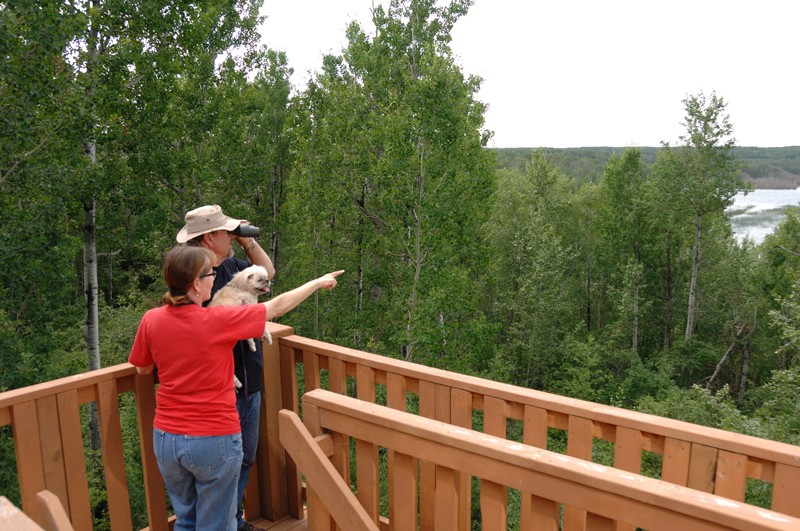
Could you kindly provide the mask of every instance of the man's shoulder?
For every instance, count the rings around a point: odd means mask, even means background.
[[[238,259],[234,257],[230,257],[223,261],[217,268],[218,272],[221,270],[231,275],[243,270],[250,266],[248,262]]]

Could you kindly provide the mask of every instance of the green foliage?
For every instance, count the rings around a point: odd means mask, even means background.
[[[163,288],[160,267],[187,210],[211,202],[260,227],[278,272],[273,292],[280,293],[329,270],[346,269],[336,291],[320,293],[280,320],[302,335],[459,372],[783,440],[797,445],[796,370],[800,315],[796,285],[800,277],[800,218],[793,212],[761,246],[736,243],[723,210],[745,179],[796,186],[800,172],[800,148],[734,148],[722,98],[687,97],[687,135],[680,147],[489,150],[483,103],[477,99],[482,80],[462,73],[450,49],[450,32],[472,1],[395,0],[375,9],[370,30],[351,23],[343,53],[325,57],[305,89],[290,85],[291,67],[284,53],[257,47],[258,0],[179,2],[160,7],[134,1],[98,4],[21,0],[0,9],[0,238],[7,243],[0,261],[0,391],[84,371],[83,227],[86,204],[96,199],[101,352],[103,366],[125,362],[142,312],[158,305]],[[681,340],[688,320],[697,215],[702,217],[695,307],[700,310],[691,338]],[[133,404],[121,404],[126,460],[135,470],[138,450]],[[141,478],[128,477],[136,514],[142,514]],[[92,495],[101,522],[104,495],[95,469]],[[556,429],[549,435],[550,450],[565,451],[565,436]],[[0,492],[15,496],[15,478],[0,475]],[[13,460],[13,446],[5,433],[0,440],[0,454]],[[720,364],[710,392],[692,385],[707,382]],[[97,160],[89,165],[83,149],[92,143]],[[752,485],[747,497],[762,497],[765,485]],[[658,458],[643,466],[655,475]]]
[[[759,395],[764,404],[757,410],[756,415],[765,421],[770,430],[769,438],[795,445],[800,444],[800,406],[796,398],[798,386],[800,385],[800,369],[793,367],[788,369],[775,371],[767,382],[761,389]]]
[[[673,388],[662,398],[658,400],[652,397],[645,397],[638,402],[637,409],[643,412],[659,416],[670,418],[758,437],[766,437],[766,430],[764,426],[759,420],[749,418],[740,412],[731,398],[729,388],[723,387],[720,391],[715,393],[696,385],[686,389]]]

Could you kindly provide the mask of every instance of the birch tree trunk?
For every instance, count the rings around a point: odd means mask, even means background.
[[[87,371],[100,369],[98,286],[96,232],[96,198],[93,191],[89,191],[83,206],[85,214],[83,227],[84,239],[83,261],[84,265],[84,296],[86,304],[85,337],[87,364]],[[85,96],[90,115],[90,124],[84,140],[84,154],[88,160],[92,172],[97,163],[96,146],[94,131],[95,116],[93,111],[93,79],[96,74],[101,50],[100,33],[93,18],[90,22],[87,44],[87,77],[88,81]],[[95,402],[90,405],[90,447],[94,450],[100,450],[99,419]],[[100,1],[89,3],[93,10],[100,11]]]
[[[100,369],[99,325],[99,311],[98,300],[99,294],[97,268],[96,230],[95,217],[96,201],[93,196],[84,206],[85,215],[83,228],[84,238],[83,262],[84,266],[84,296],[86,304],[86,314],[84,335],[85,339],[87,362],[87,371]],[[90,406],[90,447],[94,450],[100,450],[99,422],[96,403],[92,402]]]
[[[411,361],[415,344],[414,337],[414,320],[418,304],[418,291],[422,268],[425,258],[425,252],[422,247],[422,239],[423,207],[425,180],[425,141],[420,139],[417,146],[419,158],[419,170],[416,181],[416,203],[411,210],[414,224],[413,231],[414,238],[413,247],[410,254],[414,270],[414,278],[411,289],[411,293],[406,330],[407,335],[403,358],[407,361]]]
[[[671,234],[668,234],[666,244],[666,256],[665,265],[666,269],[665,276],[665,287],[664,326],[664,351],[667,352],[671,349],[672,341],[672,321],[673,307],[674,285],[674,277],[671,259],[672,255],[671,250],[672,241]]]
[[[693,250],[692,265],[692,269],[688,299],[687,318],[684,340],[688,341],[691,337],[694,331],[696,316],[697,282],[699,268],[701,236],[701,230],[702,216],[697,212],[695,220],[695,234]]]

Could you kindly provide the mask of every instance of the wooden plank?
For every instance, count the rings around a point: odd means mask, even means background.
[[[450,423],[451,413],[450,403],[451,395],[451,388],[444,386],[438,385],[436,386],[435,415],[435,419],[443,422]]]
[[[450,414],[451,424],[472,430],[472,417],[473,413],[472,394],[466,391],[458,389],[451,389],[450,396],[451,413]],[[471,528],[471,503],[472,493],[470,476],[456,471],[456,478],[457,488],[459,521],[458,528],[463,531],[469,531]]]
[[[281,349],[283,338],[274,333],[272,345],[262,340],[263,361],[262,378],[263,378],[262,401],[259,422],[259,439],[256,454],[255,469],[251,471],[251,477],[255,476],[258,484],[258,498],[261,514],[271,520],[276,521],[288,515],[288,502],[286,480],[286,456],[279,439],[278,415],[283,406],[282,358]],[[245,491],[245,498],[251,498],[245,507],[248,516],[253,516],[252,491]]]
[[[308,531],[329,531],[332,529],[331,522],[331,515],[328,509],[312,487],[306,487],[307,513],[307,517]]]
[[[299,390],[297,378],[297,357],[302,354],[295,349],[285,346],[282,338],[280,342],[280,367],[282,396],[281,397],[282,407],[299,414]],[[275,479],[279,482],[285,480],[286,492],[286,504],[288,515],[296,519],[301,519],[303,512],[302,485],[299,471],[289,455],[284,454],[284,475]]]
[[[311,352],[305,352],[303,356],[304,393],[321,387],[321,382],[319,356],[315,353]]]
[[[392,527],[393,531],[417,531],[417,516],[416,468],[416,459],[402,453],[394,452],[394,462],[393,473],[389,475],[392,486],[390,490],[391,494],[389,501]]]
[[[714,493],[720,496],[739,501],[744,501],[746,488],[747,468],[747,457],[743,455],[720,451],[717,461],[715,479],[715,488]]]
[[[798,493],[800,493],[800,467],[781,464],[776,464],[775,471],[775,478],[773,490],[772,504],[771,506],[772,510],[795,517],[800,517],[800,503],[798,503]]]
[[[637,474],[641,474],[641,459],[643,438],[640,431],[620,426],[616,426],[615,442],[614,467],[618,469],[623,470]],[[593,518],[596,517],[594,523],[587,518],[587,528],[592,529],[605,529],[607,525],[618,531],[634,531],[635,527],[629,524],[621,522],[614,523],[596,515],[588,515]]]
[[[347,485],[338,474],[333,466],[321,452],[295,413],[285,410],[280,412],[279,423],[282,443],[293,458],[300,462],[307,463],[303,471],[308,481],[313,487],[320,499],[329,500],[328,509],[342,529],[350,531],[378,531],[378,527],[372,518],[358,502]]]
[[[525,530],[535,530],[554,531],[559,520],[560,504],[534,496],[523,489],[520,493],[521,502],[520,515],[520,529]],[[523,416],[523,443],[530,446],[547,449],[548,414],[545,409],[525,405]]]
[[[665,442],[665,448],[663,458],[661,479],[674,484],[684,486],[688,485],[691,448],[691,444],[683,440],[672,438],[667,438]]]
[[[548,423],[548,412],[544,409],[531,406],[525,406],[524,410],[523,427],[523,440],[524,444],[544,449],[547,449]]]
[[[57,397],[53,395],[41,398],[36,401],[41,440],[42,461],[44,469],[46,489],[58,498],[63,506],[68,507],[69,503],[64,457],[58,412]]]
[[[436,467],[434,463],[421,459],[419,464],[420,502],[420,531],[431,531],[435,529],[436,522],[434,517],[436,513]],[[419,416],[434,419],[436,414],[436,385],[427,381],[419,381]]]
[[[56,531],[73,531],[74,528],[59,498],[53,493],[48,490],[37,492],[37,498],[46,516],[48,524],[48,529]]]
[[[570,416],[568,426],[568,433],[567,454],[572,457],[590,461],[592,456],[593,430],[593,424],[591,420],[586,418],[575,416]],[[564,511],[564,528],[575,531],[581,531],[586,529],[586,511],[572,506],[565,506]]]
[[[615,522],[608,518],[592,513],[587,513],[587,529],[594,531],[613,531],[620,528],[615,526]],[[634,527],[627,524],[625,524],[625,529],[634,529]]]
[[[45,523],[45,517],[36,498],[36,494],[46,488],[41,451],[41,442],[39,426],[36,411],[35,401],[16,403],[11,407],[18,480],[22,510],[41,526]]]
[[[436,488],[434,498],[435,513],[434,515],[434,528],[437,530],[450,530],[457,529],[459,518],[458,514],[457,491],[457,485],[454,470],[439,465],[436,469]]]
[[[480,487],[480,497],[482,521],[483,529],[498,530],[503,530],[507,529],[507,518],[508,488],[504,486],[488,480],[481,480]]]
[[[73,526],[77,529],[89,529],[92,525],[92,520],[88,486],[88,480],[81,427],[80,412],[76,390],[69,390],[57,395],[57,407],[58,407],[67,486],[69,496],[68,505],[70,518]],[[152,448],[152,438],[147,442]],[[151,525],[151,529],[158,530]],[[163,495],[163,482],[161,491]],[[145,463],[143,458],[143,468]]]
[[[688,482],[687,486],[694,489],[710,493],[714,492],[714,482],[718,449],[698,444],[692,444],[690,459]]]
[[[506,529],[507,523],[508,488],[490,481],[482,480],[480,490],[481,511],[483,523],[489,529]],[[504,400],[489,396],[485,396],[484,401],[484,433],[505,439],[507,435],[507,427],[506,404]]]
[[[149,525],[149,529],[153,531],[165,531],[169,530],[165,496],[165,486],[157,464],[153,448],[153,421],[155,413],[155,406],[154,377],[152,373],[147,375],[138,375],[134,384],[136,397],[137,420],[142,464],[143,480]],[[89,525],[78,529],[90,529]]]
[[[399,375],[390,372],[387,376],[386,388],[387,394],[387,406],[393,409],[402,411],[406,411],[407,405],[407,387],[405,378]],[[395,482],[390,480],[388,483],[389,514],[389,521],[394,524],[397,520],[396,513],[398,509],[403,510],[404,506],[399,506],[394,502],[396,495],[394,491],[395,487]],[[396,474],[395,467],[395,451],[389,451],[387,456],[388,468],[388,477],[391,478]],[[416,486],[416,470],[418,466],[416,463],[413,467],[414,473],[414,482]],[[414,514],[416,514],[416,497],[413,504]],[[415,519],[415,528],[416,526],[416,517]]]
[[[110,523],[112,528],[116,531],[132,530],[132,522],[121,432],[117,387],[115,380],[97,383],[97,404],[100,430],[102,453]]]
[[[329,380],[329,387],[330,391],[340,394],[345,395],[347,394],[346,366],[344,362],[338,359],[332,358],[328,360]]]
[[[524,506],[524,513],[521,513],[521,523],[520,527],[521,531],[558,531],[560,523],[559,518],[559,514],[560,504],[552,500],[537,496],[529,496],[530,502]]]
[[[379,483],[379,456],[378,447],[362,440],[356,440],[356,474],[357,496],[361,504],[377,525],[380,516],[379,507],[380,500]],[[357,383],[357,394],[359,399],[366,402],[375,403],[375,375],[373,369],[359,364],[356,371]]]
[[[11,503],[5,496],[0,496],[0,528],[4,531],[44,531],[43,528],[22,511]]]
[[[642,446],[642,437],[640,431],[618,426],[616,432],[616,437],[614,451],[614,468],[640,474]]]

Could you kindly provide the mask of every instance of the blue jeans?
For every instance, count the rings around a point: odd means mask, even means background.
[[[236,406],[239,416],[242,433],[243,457],[238,483],[236,505],[236,516],[238,528],[241,528],[244,524],[242,502],[244,492],[256,454],[259,436],[259,416],[261,400],[261,391],[250,394],[245,400],[245,393],[241,390],[237,395]]]
[[[153,446],[159,469],[165,482],[176,518],[173,531],[237,531],[235,515],[235,487],[237,483],[242,460],[242,434],[219,436],[195,436],[171,434],[154,428],[153,437]]]

